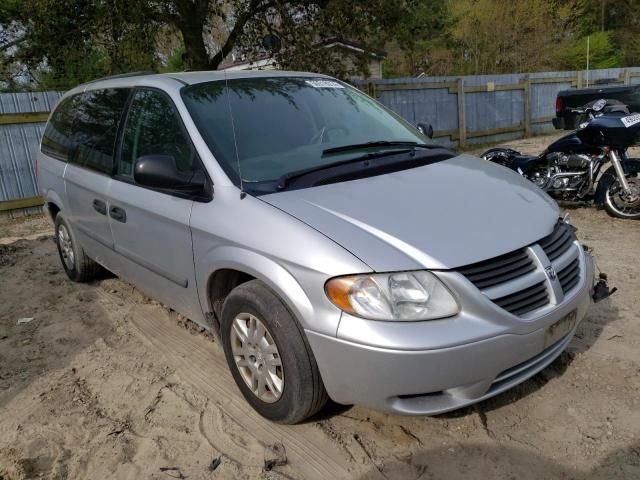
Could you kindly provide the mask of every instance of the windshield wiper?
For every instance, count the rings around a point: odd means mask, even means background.
[[[295,179],[324,170],[328,170],[350,164],[354,163],[363,162],[364,167],[370,166],[369,162],[375,159],[385,157],[407,154],[411,157],[415,157],[415,147],[423,145],[418,144],[398,142],[397,147],[402,145],[406,148],[398,149],[394,149],[382,152],[372,152],[353,158],[329,163],[291,172],[283,175],[278,179],[277,188],[281,190],[287,187],[291,180]],[[429,145],[428,148],[443,148]]]
[[[407,141],[372,141],[364,143],[347,145],[326,149],[322,151],[322,156],[338,153],[377,147],[393,147],[416,148],[441,148],[439,146],[415,142]]]

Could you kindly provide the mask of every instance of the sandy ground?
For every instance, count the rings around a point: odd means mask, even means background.
[[[72,284],[63,273],[47,221],[41,215],[0,224],[0,480],[34,478],[57,479],[224,479],[247,478],[290,479],[452,479],[471,478],[530,479],[640,479],[640,272],[640,223],[611,219],[601,210],[582,208],[569,211],[581,240],[593,247],[600,267],[620,290],[611,299],[593,306],[567,351],[548,368],[517,388],[471,408],[436,417],[395,417],[358,407],[331,406],[306,424],[288,427],[271,424],[255,414],[241,397],[226,368],[221,348],[183,319],[116,278],[107,277],[88,284]],[[287,464],[265,470],[265,461],[278,457],[269,449],[275,444],[285,447]],[[510,143],[536,151],[546,139]],[[208,469],[213,459],[220,459],[215,471]],[[33,318],[31,322],[17,325],[18,318]]]

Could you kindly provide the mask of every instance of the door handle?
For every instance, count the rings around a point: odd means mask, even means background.
[[[93,207],[95,211],[102,215],[106,215],[107,213],[107,207],[105,202],[101,200],[97,199],[93,199]]]
[[[126,211],[123,209],[119,207],[115,206],[111,206],[109,210],[109,213],[110,217],[117,221],[124,223],[126,223]]]

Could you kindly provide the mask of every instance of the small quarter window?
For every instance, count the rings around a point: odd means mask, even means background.
[[[158,91],[147,89],[141,89],[135,93],[130,106],[123,135],[122,146],[118,168],[118,174],[133,179],[133,169],[138,158],[147,155],[164,155],[173,157],[179,171],[187,173],[194,171],[194,152],[190,141],[183,131],[178,113],[169,97]]]

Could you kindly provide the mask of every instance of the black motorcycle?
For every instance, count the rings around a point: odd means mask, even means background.
[[[640,142],[640,113],[630,114],[627,107],[618,101],[600,99],[573,111],[583,116],[579,129],[555,141],[539,156],[528,156],[507,148],[494,148],[482,153],[481,158],[506,166],[516,171],[558,200],[593,203],[604,206],[605,210],[615,218],[640,219],[640,160],[627,157],[627,148]],[[609,161],[612,165],[600,175],[601,168]]]

